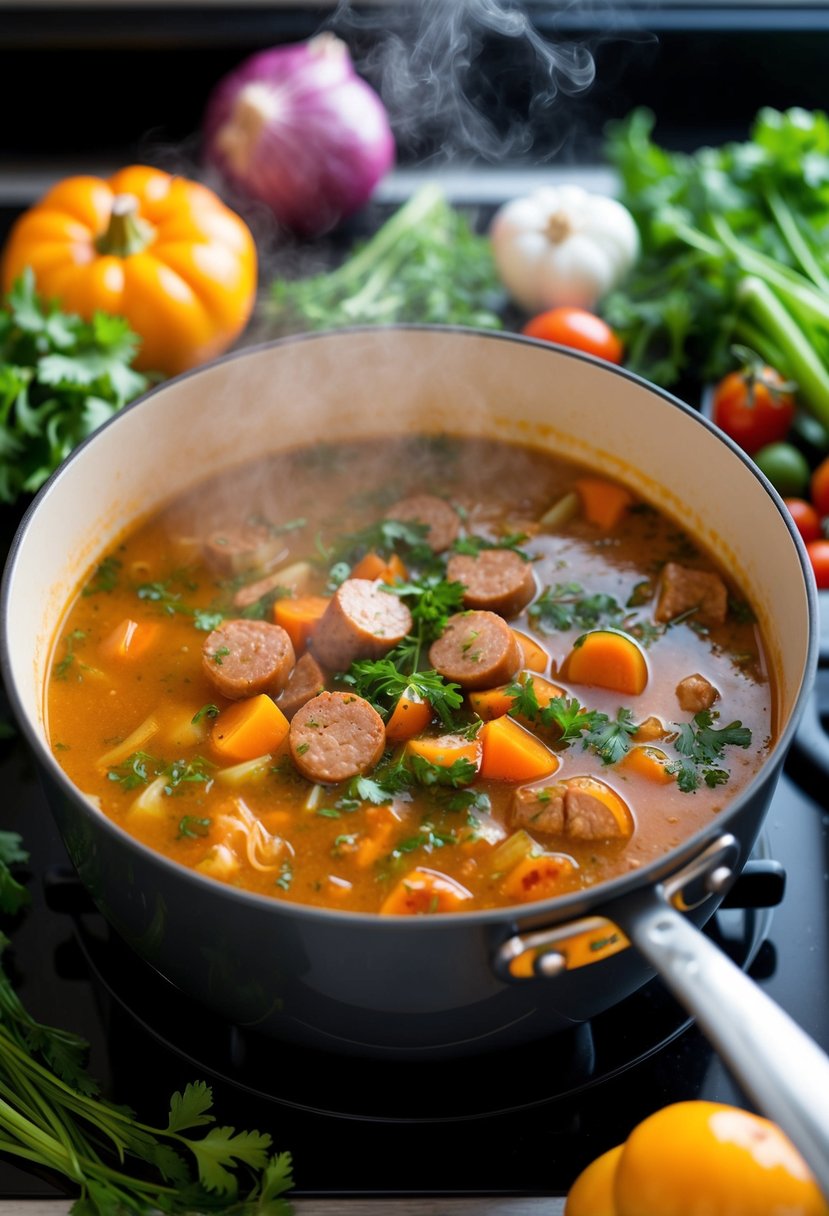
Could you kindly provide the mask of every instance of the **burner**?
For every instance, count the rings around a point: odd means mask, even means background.
[[[676,1039],[691,1020],[657,979],[590,1022],[552,1035],[548,1039],[471,1058],[438,1061],[393,1061],[395,1085],[389,1086],[389,1061],[335,1056],[292,1044],[287,1046],[248,1029],[233,1026],[190,1000],[139,959],[114,934],[93,932],[78,918],[78,940],[89,968],[120,1016],[109,1015],[111,1029],[123,1019],[127,1033],[138,1024],[148,1035],[194,1067],[253,1096],[307,1112],[344,1119],[411,1123],[471,1120],[506,1114],[579,1093],[618,1075]],[[751,966],[767,933],[771,917],[768,909],[721,909],[706,931],[743,968]]]

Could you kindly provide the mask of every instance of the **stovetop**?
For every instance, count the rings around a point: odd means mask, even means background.
[[[13,944],[6,961],[23,1000],[39,1020],[75,1030],[91,1043],[90,1069],[110,1097],[146,1114],[158,1112],[173,1090],[200,1078],[213,1085],[215,1111],[222,1122],[270,1131],[276,1147],[293,1152],[297,1196],[562,1196],[584,1164],[624,1138],[637,1121],[667,1103],[695,1097],[748,1105],[719,1059],[658,979],[589,1025],[519,1049],[468,1060],[431,1065],[351,1061],[251,1038],[194,1006],[118,944],[75,882],[23,742],[15,737],[0,743],[0,777],[4,791],[3,828],[19,831],[30,853],[31,907],[5,928]],[[776,908],[722,909],[709,929],[733,958],[825,1048],[829,1050],[829,818],[825,776],[796,744],[767,816],[758,853],[781,864],[787,876],[783,900]],[[0,1158],[0,1199],[48,1197],[62,1193],[50,1182]],[[829,671],[819,674],[814,724],[829,701]],[[775,898],[774,873],[760,892],[759,903]],[[743,895],[754,901],[758,889],[744,883]]]

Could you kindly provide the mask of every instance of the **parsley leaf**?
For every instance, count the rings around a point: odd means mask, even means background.
[[[23,494],[35,492],[81,440],[148,387],[149,379],[132,368],[139,341],[122,318],[97,313],[89,323],[41,300],[36,294],[34,274],[28,267],[7,295],[0,325],[0,500],[11,503]]]
[[[422,700],[428,701],[443,723],[450,727],[454,725],[454,712],[463,704],[463,695],[458,684],[448,683],[434,670],[415,672],[409,675],[399,671],[391,659],[365,660],[354,661],[342,680],[354,687],[358,694],[371,702],[385,716],[402,695],[410,692]]]
[[[0,967],[0,1080],[5,1098],[0,1115],[0,1130],[6,1154],[64,1176],[80,1194],[72,1210],[90,1216],[144,1216],[151,1211],[173,1216],[223,1211],[241,1216],[289,1216],[290,1206],[282,1197],[292,1186],[290,1154],[270,1155],[271,1137],[266,1133],[215,1125],[210,1087],[199,1080],[171,1097],[166,1127],[154,1127],[140,1121],[132,1110],[100,1098],[98,1084],[85,1068],[89,1045],[76,1034],[38,1022],[21,1003],[4,970]],[[10,861],[23,859],[19,839],[5,833],[0,838],[0,853]],[[9,944],[0,933],[0,952]],[[207,1127],[206,1135],[192,1134]]]
[[[711,788],[726,783],[730,774],[718,764],[726,746],[750,747],[752,737],[750,729],[742,726],[741,721],[735,721],[719,729],[712,724],[719,718],[715,711],[704,710],[697,713],[691,722],[673,726],[677,733],[675,747],[681,758],[666,765],[666,771],[676,773],[678,786],[682,792],[694,792],[702,781]]]
[[[432,786],[436,785],[454,787],[466,785],[475,779],[477,772],[477,767],[468,759],[463,757],[456,760],[449,766],[437,765],[417,754],[413,754],[408,758],[412,771],[419,784],[426,786]]]
[[[583,746],[592,750],[598,755],[603,763],[609,765],[617,763],[626,755],[630,748],[633,735],[638,727],[630,710],[620,707],[614,720],[603,714],[595,714],[589,729],[583,734]]]
[[[624,611],[613,597],[604,593],[597,593],[586,597],[580,584],[572,582],[545,588],[528,610],[528,617],[535,627],[545,633],[551,630],[562,631],[575,627],[591,629],[600,625],[618,624],[624,618]]]

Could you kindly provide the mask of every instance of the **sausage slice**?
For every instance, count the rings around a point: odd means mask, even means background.
[[[502,549],[484,549],[476,555],[454,554],[447,563],[447,580],[461,582],[465,589],[463,599],[464,607],[491,611],[508,618],[515,616],[528,604],[535,594],[536,586],[532,565],[512,550]]]
[[[203,542],[203,553],[206,563],[218,574],[229,577],[255,570],[266,570],[287,554],[283,539],[277,536],[264,524],[245,523],[214,530]]]
[[[387,519],[424,524],[428,529],[425,538],[426,542],[435,553],[443,552],[451,546],[460,532],[460,518],[452,506],[444,500],[436,496],[425,494],[408,497],[397,502],[386,513]]]
[[[307,651],[297,662],[278,701],[278,706],[288,719],[292,719],[301,707],[324,690],[325,680],[324,674],[316,659]]]
[[[275,696],[283,689],[295,664],[295,653],[290,637],[282,627],[267,622],[243,619],[231,619],[224,622],[204,640],[202,652],[202,665],[206,676],[221,695],[233,700],[265,693]]]
[[[432,645],[429,652],[430,663],[442,676],[466,689],[488,688],[508,682],[522,664],[522,652],[516,636],[502,617],[491,611],[469,611],[451,615],[441,636]]]
[[[405,638],[412,628],[412,617],[408,608],[399,597],[383,589],[383,582],[361,579],[347,579],[339,587],[319,621],[312,640],[312,649],[319,662],[331,671],[345,671],[356,659],[378,659]]]
[[[295,765],[303,776],[316,783],[337,783],[367,772],[379,762],[385,746],[385,728],[382,718],[368,701],[351,693],[326,691],[311,699],[294,714],[289,731],[289,746]]]

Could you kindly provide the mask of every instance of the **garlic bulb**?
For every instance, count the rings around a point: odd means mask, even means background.
[[[502,283],[513,300],[530,315],[561,304],[593,309],[602,296],[619,283],[638,258],[639,234],[632,216],[622,204],[609,196],[592,193],[574,184],[541,188],[529,195],[508,201],[494,216],[489,233],[495,263]]]

